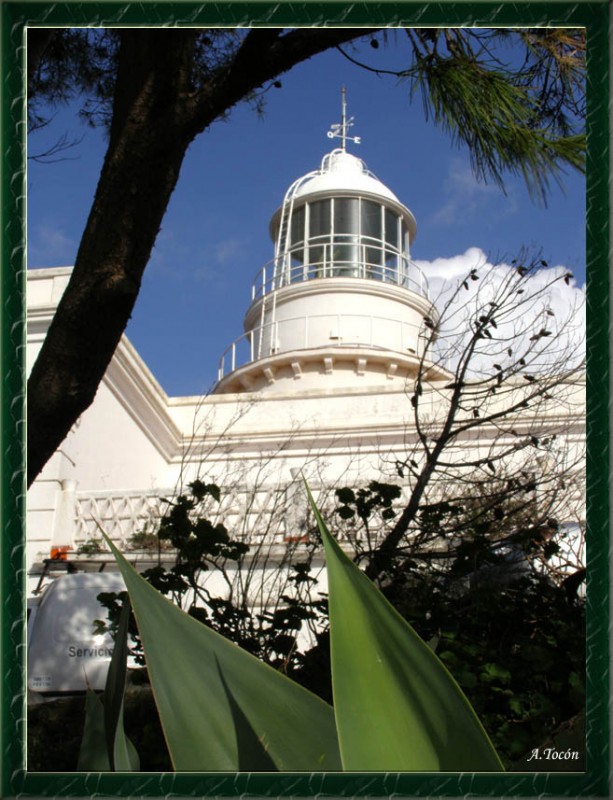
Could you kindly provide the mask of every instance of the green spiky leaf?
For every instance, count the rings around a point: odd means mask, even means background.
[[[107,538],[129,592],[144,649],[153,692],[174,768],[181,771],[322,771],[337,770],[341,767],[333,712],[330,706],[317,697],[177,608],[140,577]]]
[[[325,525],[307,487],[308,495],[325,547],[329,592],[332,676],[335,713],[343,768],[352,771],[502,771],[502,764],[471,706],[457,684],[436,656],[368,579],[344,553]]]

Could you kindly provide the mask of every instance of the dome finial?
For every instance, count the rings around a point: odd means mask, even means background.
[[[328,138],[341,138],[341,151],[346,152],[346,142],[351,141],[358,145],[361,141],[361,137],[356,136],[352,137],[348,136],[348,129],[354,125],[354,117],[347,118],[346,113],[346,89],[343,85],[341,89],[342,107],[342,118],[341,123],[333,124],[327,134]]]

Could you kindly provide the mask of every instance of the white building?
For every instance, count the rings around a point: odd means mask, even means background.
[[[406,461],[408,448],[417,438],[410,399],[428,333],[439,317],[428,295],[427,281],[410,258],[417,225],[411,211],[346,148],[347,120],[336,127],[342,146],[324,156],[320,168],[294,182],[271,220],[270,232],[275,248],[273,261],[257,274],[245,320],[245,333],[229,346],[221,359],[218,384],[209,396],[168,397],[126,337],[122,339],[98,391],[94,404],[84,413],[30,490],[27,523],[27,558],[30,590],[36,586],[41,564],[53,547],[75,548],[98,535],[97,523],[124,544],[159,513],[161,497],[171,496],[195,477],[220,483],[223,493],[221,511],[229,528],[250,538],[268,536],[278,552],[304,535],[305,497],[299,475],[306,473],[315,487],[364,486],[372,479],[400,481],[394,464]],[[562,385],[558,396],[537,421],[531,411],[515,415],[515,426],[530,435],[537,423],[540,431],[557,435],[581,476],[580,455],[584,432],[584,385],[573,378]],[[32,365],[70,274],[70,268],[31,270],[28,275],[28,369]],[[434,426],[451,375],[442,367],[430,362],[420,402]],[[451,457],[462,458],[501,444],[499,428],[487,424],[458,438]],[[584,519],[581,480],[568,495],[568,523]],[[524,382],[516,378],[517,394],[527,390]],[[503,401],[493,396],[489,408]]]

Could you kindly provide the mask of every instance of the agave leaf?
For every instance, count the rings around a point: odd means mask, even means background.
[[[308,496],[324,543],[329,586],[331,653],[334,705],[343,769],[351,771],[443,771],[450,772],[501,771],[503,767],[477,716],[459,687],[437,657],[367,578],[345,554],[327,529],[307,486]]]
[[[123,723],[118,727],[114,745],[114,768],[110,764],[105,725],[105,708],[102,698],[89,688],[86,693],[84,730],[80,747],[77,767],[78,771],[89,772],[130,771],[138,771],[140,766],[139,756],[133,744],[123,732]]]
[[[126,676],[127,644],[127,631],[130,608],[129,603],[123,602],[118,628],[116,634],[111,662],[108,670],[104,693],[104,718],[107,747],[111,769],[115,769],[114,762],[115,736],[120,724],[120,719],[122,715]]]
[[[114,771],[135,772],[139,771],[140,767],[140,759],[137,751],[133,743],[125,734],[122,722],[116,731],[113,754],[114,758]],[[123,702],[121,712],[123,717]]]
[[[275,763],[266,751],[264,746],[242,711],[241,707],[234,697],[224,678],[223,673],[217,662],[219,676],[229,704],[235,726],[239,763],[238,770],[247,772],[264,770],[270,772],[277,771]]]
[[[77,771],[90,772],[105,772],[111,769],[106,745],[104,719],[104,707],[101,699],[93,690],[87,689],[85,703],[85,718],[83,734],[80,747],[77,767]]]
[[[127,662],[128,648],[127,644],[130,609],[130,604],[127,600],[123,605],[121,613],[112,657],[105,685],[104,698],[104,725],[108,756],[111,771],[138,771],[140,767],[140,761],[136,750],[132,743],[125,734],[123,723],[124,698],[127,670]]]
[[[333,710],[319,698],[183,612],[152,588],[126,561],[106,536],[129,592],[144,649],[154,696],[174,768],[181,771],[237,771],[247,768],[251,771],[327,771],[341,769]]]
[[[78,770],[90,772],[123,771],[138,771],[140,767],[140,760],[134,745],[125,734],[123,724],[123,700],[125,688],[127,657],[127,634],[130,606],[126,602],[122,611],[114,649],[107,677],[103,698],[90,689],[86,692],[84,730],[81,742],[78,761]]]

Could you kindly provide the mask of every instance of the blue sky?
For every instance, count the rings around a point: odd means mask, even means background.
[[[347,148],[361,158],[416,216],[418,228],[411,255],[418,261],[453,258],[479,247],[493,263],[510,259],[524,246],[540,249],[550,264],[568,266],[581,286],[585,279],[585,180],[577,173],[566,174],[563,191],[553,184],[546,209],[532,202],[520,178],[507,177],[505,194],[493,184],[478,183],[471,173],[469,151],[455,148],[448,136],[425,119],[420,96],[409,99],[407,85],[357,68],[335,51],[314,58],[282,77],[282,88],[268,91],[262,117],[246,104],[235,108],[227,121],[215,124],[191,144],[148,267],[127,334],[168,395],[204,394],[215,379],[219,355],[242,331],[242,321],[250,301],[251,284],[259,269],[274,256],[267,225],[292,180],[316,168],[334,144],[326,135],[331,124],[340,121],[340,87],[347,86],[348,112],[356,119],[353,131],[363,142]],[[82,127],[73,107],[59,110],[49,128],[30,137],[30,153],[42,152],[63,134],[82,140],[65,154],[65,160],[50,164],[28,163],[28,264],[31,268],[72,265],[87,216],[105,151],[104,132]],[[387,48],[363,47],[359,57],[376,67],[397,67],[401,62],[401,50],[393,45]]]

